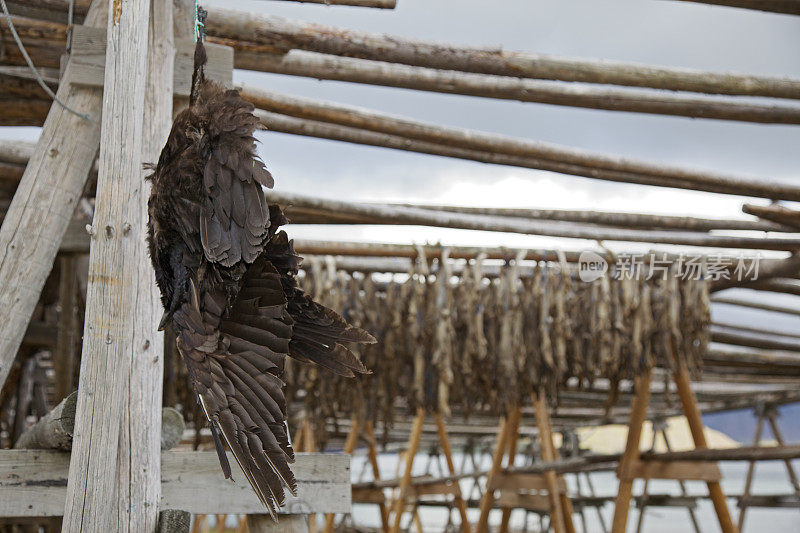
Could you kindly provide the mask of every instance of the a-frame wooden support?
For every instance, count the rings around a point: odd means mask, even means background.
[[[757,447],[760,443],[765,419],[769,424],[775,439],[780,446],[786,445],[778,423],[779,416],[775,405],[769,404],[760,404],[754,409],[757,416],[757,423],[754,435],[753,445]],[[740,531],[744,531],[744,524],[756,465],[756,461],[750,461],[748,467],[743,495],[738,504],[740,509],[738,520],[738,527]],[[785,465],[789,479],[796,496],[800,497],[800,483],[791,460],[785,460]]]
[[[399,532],[403,512],[409,500],[417,494],[412,484],[412,476],[413,462],[418,450],[424,422],[427,414],[424,408],[418,408],[413,424],[408,443],[403,476],[398,487],[397,496],[392,505],[392,518],[390,532],[395,533]],[[468,519],[466,502],[461,492],[460,485],[456,481],[443,487],[425,486],[425,494],[438,494],[442,493],[452,495],[455,504],[458,509],[461,520],[460,526],[462,533],[472,533]],[[438,439],[450,474],[456,474],[455,463],[453,459],[451,446],[445,422],[440,413],[434,413],[434,420],[436,424]],[[414,518],[417,528],[421,530],[421,524],[415,508]]]
[[[573,511],[571,502],[568,497],[563,477],[550,470],[542,475],[525,474],[523,479],[513,480],[514,475],[503,473],[502,464],[503,456],[507,454],[507,466],[512,466],[516,450],[521,412],[519,407],[511,410],[507,418],[501,421],[495,448],[492,458],[492,465],[487,475],[486,490],[481,500],[481,511],[476,532],[484,533],[488,532],[488,516],[495,503],[495,489],[511,488],[509,487],[535,489],[540,487],[546,489],[547,507],[549,511],[551,524],[556,533],[575,533],[572,516]],[[555,461],[558,457],[553,441],[552,426],[544,395],[534,395],[533,400],[537,425],[541,443],[541,459],[546,462]],[[500,529],[501,533],[507,532],[511,512],[514,506],[503,507]],[[501,501],[508,501],[501,489]]]
[[[552,471],[548,471],[544,474],[548,487],[548,491],[551,502],[551,521],[554,525],[558,523],[559,519],[554,519],[552,515],[558,515],[563,525],[563,532],[568,533],[575,533],[573,518],[573,506],[566,492],[563,477]],[[546,462],[556,461],[559,457],[553,442],[552,426],[545,395],[541,393],[533,397],[535,412],[540,438],[542,460]]]
[[[617,471],[619,486],[616,499],[612,533],[625,533],[632,494],[632,486],[635,479],[642,478],[693,480],[705,481],[723,533],[738,533],[738,528],[733,523],[720,483],[721,475],[715,462],[694,462],[690,464],[675,462],[642,461],[640,457],[639,444],[650,398],[650,384],[653,370],[648,369],[635,378],[626,448]],[[707,447],[701,416],[685,364],[677,358],[673,350],[673,380],[676,386],[684,414],[687,419],[696,449],[702,449]]]
[[[650,451],[654,453],[659,433],[661,435],[667,452],[672,451],[667,430],[667,423],[664,418],[660,417],[651,420],[652,430],[652,439]],[[640,497],[640,510],[637,522],[636,533],[640,533],[643,529],[644,521],[648,504],[648,490],[650,478],[644,480],[644,484],[642,494]],[[687,511],[695,533],[701,533],[701,529],[695,512],[694,501],[686,504]],[[688,494],[684,480],[677,480],[680,490],[681,496],[687,497]]]
[[[502,461],[507,449],[509,440],[513,437],[514,417],[519,408],[516,408],[500,421],[494,450],[492,456],[492,462],[489,470],[487,474],[486,490],[480,502],[480,513],[478,522],[476,526],[476,533],[488,533],[488,522],[489,514],[495,503],[495,496],[494,491],[490,488],[494,483],[495,479],[502,471]]]
[[[452,475],[456,474],[456,470],[452,454],[452,449],[444,420],[440,413],[436,413],[434,416],[437,427],[437,431],[439,439],[449,472]],[[458,481],[454,481],[454,500],[459,512],[461,520],[461,529],[462,533],[471,533],[471,529],[467,513],[467,507],[460,488]]]

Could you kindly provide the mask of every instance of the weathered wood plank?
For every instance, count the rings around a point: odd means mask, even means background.
[[[521,490],[537,490],[541,491],[548,490],[547,482],[542,474],[515,473],[501,472],[494,478],[488,488],[492,490],[498,489]],[[559,477],[556,482],[559,492],[566,491],[566,485],[564,479]]]
[[[667,461],[653,459],[645,461],[636,461],[620,472],[619,476],[621,480],[630,481],[637,479],[669,479],[689,481],[690,480],[712,482],[721,481],[722,476],[716,462],[684,461]]]
[[[91,115],[91,121],[78,117],[58,105],[52,105],[39,140],[21,179],[0,229],[0,248],[3,252],[0,260],[0,325],[0,389],[5,381],[61,242],[94,160],[99,145],[102,98],[100,91],[76,86],[70,82],[73,67],[70,61],[56,95],[74,110]],[[100,7],[101,1],[89,15],[89,25],[103,24],[103,11]]]
[[[77,25],[73,30],[72,52],[76,65],[74,80],[75,84],[97,87],[102,87],[104,82],[106,35],[105,29]],[[193,63],[194,42],[192,38],[180,37],[174,40],[174,70],[171,75],[175,95],[189,97]],[[206,43],[208,61],[205,71],[208,78],[228,86],[232,86],[233,48],[213,43]]]
[[[158,520],[158,452],[160,445],[158,411],[151,409],[153,384],[144,380],[150,373],[150,365],[161,365],[161,355],[153,349],[158,318],[153,316],[152,274],[146,264],[147,255],[144,237],[146,196],[142,182],[142,156],[150,10],[150,0],[108,0],[109,12],[98,181],[90,258],[85,325],[76,420],[63,521],[63,531],[109,532],[154,531]]]
[[[502,491],[495,501],[495,506],[506,508],[518,508],[535,511],[550,512],[550,500],[548,495],[544,493],[538,494],[523,494],[507,491]]]
[[[216,514],[233,513],[262,513],[264,509],[235,460],[230,457],[235,482],[225,480],[215,452],[176,452],[162,452],[162,493],[158,509],[179,509],[194,513]],[[1,450],[0,455],[0,516],[59,516],[63,514],[70,454],[55,451],[35,450]],[[300,453],[292,467],[298,482],[298,497],[287,496],[287,503],[282,512],[290,514],[350,512],[350,457],[342,454],[304,454]]]

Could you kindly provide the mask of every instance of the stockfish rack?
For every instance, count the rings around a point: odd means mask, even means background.
[[[168,128],[174,95],[179,101],[188,76],[191,2],[178,2],[173,37],[170,2],[153,0],[151,17],[146,0],[112,1],[112,32],[105,36],[100,12],[86,0],[74,0],[74,27],[67,27],[68,1],[9,0],[16,27],[43,80],[69,107],[94,119],[87,121],[50,102],[25,65],[3,19],[0,23],[0,125],[44,126],[38,144],[0,141],[0,197],[6,197],[0,245],[7,252],[0,266],[0,409],[15,394],[16,405],[38,404],[37,415],[45,415],[41,360],[29,351],[43,346],[54,353],[58,401],[75,388],[70,371],[77,360],[81,302],[74,289],[75,280],[89,286],[74,461],[88,466],[67,476],[66,456],[53,451],[0,451],[1,472],[27,472],[48,497],[44,504],[21,492],[12,475],[0,478],[0,516],[59,516],[67,505],[65,529],[115,530],[120,507],[132,509],[127,527],[153,530],[158,510],[166,505],[199,513],[256,513],[262,510],[245,486],[220,485],[215,459],[203,453],[162,452],[163,476],[159,476],[157,417],[161,402],[161,342],[150,323],[135,327],[116,314],[136,294],[138,315],[149,319],[160,315],[140,240],[143,219],[140,162],[154,160]],[[610,386],[599,381],[588,390],[573,381],[558,389],[559,402],[549,410],[541,394],[531,404],[509,409],[498,432],[496,416],[424,409],[395,414],[393,427],[380,427],[350,412],[339,413],[333,429],[345,432],[344,452],[360,453],[357,442],[364,441],[374,481],[354,486],[353,497],[378,504],[383,532],[398,531],[401,514],[389,509],[442,504],[419,497],[426,493],[445,493],[457,504],[464,533],[473,529],[465,513],[474,506],[477,531],[488,527],[485,511],[501,508],[501,529],[506,531],[513,506],[501,505],[520,483],[527,491],[544,479],[553,528],[574,529],[569,506],[602,505],[603,497],[564,494],[561,476],[587,470],[617,468],[622,480],[617,508],[617,529],[630,505],[629,481],[656,466],[672,475],[693,460],[713,488],[716,460],[790,460],[800,455],[794,446],[703,451],[698,413],[800,401],[800,345],[781,332],[712,324],[712,341],[725,347],[708,350],[702,382],[661,368],[622,384],[615,404],[606,405]],[[800,124],[800,80],[741,74],[724,74],[444,45],[212,8],[208,20],[212,75],[229,83],[232,68],[436,92],[607,110],[770,124]],[[758,279],[719,279],[711,285],[713,304],[787,315],[800,313],[794,308],[727,297],[723,291],[731,287],[798,295],[800,212],[786,206],[746,204],[741,209],[756,218],[731,220],[602,212],[356,203],[274,193],[270,199],[289,205],[293,224],[410,224],[596,240],[786,252],[761,261]],[[243,85],[242,94],[256,105],[261,123],[271,131],[554,172],[587,178],[783,201],[800,201],[800,187],[787,183],[660,164],[523,139],[431,124],[355,107],[294,97]],[[361,273],[407,273],[418,257],[445,259],[456,276],[478,255],[497,261],[519,256],[520,250],[392,244],[296,242],[300,254],[334,259],[338,270]],[[483,472],[455,472],[448,460],[449,475],[425,480],[409,475],[416,454],[406,453],[406,476],[380,481],[377,434],[412,451],[431,441],[456,450],[477,437],[495,437],[492,468]],[[333,513],[349,512],[349,475],[344,457],[298,456],[301,500],[290,505],[290,513],[326,513],[324,530],[334,528]],[[621,457],[558,457],[551,433],[610,422],[630,423],[628,450]],[[639,455],[636,445],[644,418],[685,413],[692,427],[697,451]],[[539,463],[516,467],[517,436],[531,429],[543,444]],[[797,496],[750,496],[750,474],[739,506],[798,506]],[[111,493],[144,468],[147,474],[119,507],[91,498]],[[709,2],[796,15],[800,11],[785,1]],[[319,439],[305,418],[295,439],[299,449],[314,450]],[[460,480],[481,478],[484,494],[477,501],[455,489]],[[521,276],[535,262],[554,262],[559,250],[527,251]],[[333,0],[324,3],[392,9],[394,0]],[[725,531],[735,531],[718,491],[710,490]],[[40,294],[59,303],[57,321],[40,309]],[[112,479],[116,457],[130,459],[131,471]],[[61,282],[55,294],[45,284],[55,260]],[[113,401],[99,403],[94,380],[114,392]],[[204,496],[185,501],[169,495],[202,487]],[[139,433],[97,424],[114,416]],[[283,521],[284,529],[303,530],[307,522],[294,516]],[[501,264],[485,265],[485,277],[502,275]],[[679,499],[649,494],[647,506]],[[678,409],[664,400],[673,389],[683,404]],[[81,197],[97,197],[92,219]],[[769,104],[741,100],[742,95],[772,98]],[[561,252],[570,265],[580,260],[578,252]],[[303,469],[310,460],[318,477],[306,477]],[[94,517],[79,503],[86,491]],[[132,202],[118,200],[124,191],[136,191]],[[120,265],[120,277],[99,266]],[[385,488],[399,489],[394,500],[382,494]],[[250,527],[270,529],[254,515]],[[21,346],[27,363],[13,362]],[[24,411],[13,424],[24,429]],[[536,420],[535,428],[525,428],[525,418]],[[80,262],[91,251],[91,268]],[[106,366],[109,356],[123,366]],[[101,109],[114,109],[114,122]],[[71,56],[63,58],[70,37]],[[130,379],[116,369],[131,369]],[[579,92],[571,82],[585,83]]]

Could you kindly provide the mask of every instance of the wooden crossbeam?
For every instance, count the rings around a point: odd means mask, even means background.
[[[75,61],[74,83],[85,86],[102,87],[104,82],[106,46],[106,29],[77,25],[73,27],[71,50],[71,56]],[[174,61],[174,67],[167,78],[162,81],[172,83],[174,96],[189,97],[193,65],[194,39],[186,34],[175,39],[169,58],[170,62]],[[205,69],[206,77],[227,86],[232,86],[233,51],[230,47],[208,42],[206,48],[208,59]],[[156,66],[164,66],[164,63],[155,63]]]
[[[717,482],[721,481],[722,476],[716,462],[667,461],[654,459],[644,461],[640,460],[632,463],[621,475],[620,479],[626,480],[645,479],[666,479],[687,481],[691,480],[696,481]]]
[[[157,509],[180,509],[196,514],[237,514],[264,513],[264,507],[250,486],[233,456],[228,454],[235,481],[225,480],[215,451],[195,452],[171,451],[160,454],[162,467],[161,498],[156,504]],[[0,450],[0,516],[63,516],[70,456],[66,453],[44,450]],[[349,470],[350,458],[344,455],[298,453],[292,468],[298,483],[298,497],[288,496],[282,512],[293,514],[317,512],[349,513],[351,503]]]

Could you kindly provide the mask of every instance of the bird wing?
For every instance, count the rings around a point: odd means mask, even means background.
[[[208,86],[198,102],[196,113],[204,118],[208,155],[203,169],[202,184],[206,197],[200,217],[200,236],[205,255],[208,260],[229,267],[241,261],[251,264],[262,251],[269,224],[269,213],[261,186],[273,187],[273,178],[257,155],[253,133],[259,121],[253,114],[253,105],[243,100],[237,90],[225,90],[207,81]]]
[[[296,495],[296,481],[289,467],[294,458],[286,426],[286,404],[281,377],[292,333],[292,325],[278,272],[263,256],[249,267],[243,279],[243,288],[226,314],[226,294],[221,290],[200,294],[193,288],[190,300],[182,305],[173,318],[179,332],[177,345],[186,362],[190,377],[209,421],[226,478],[231,478],[231,472],[219,434],[228,446],[257,494],[273,516],[277,507],[284,503],[284,486]]]
[[[342,376],[353,377],[355,373],[370,373],[356,356],[346,347],[345,343],[375,343],[377,339],[362,329],[351,325],[336,312],[316,302],[299,288],[295,278],[301,259],[294,251],[293,244],[284,231],[279,231],[271,237],[264,250],[264,255],[274,266],[280,274],[280,278],[287,301],[287,310],[293,321],[293,331],[289,347],[289,353],[293,358],[307,362],[312,362]]]

